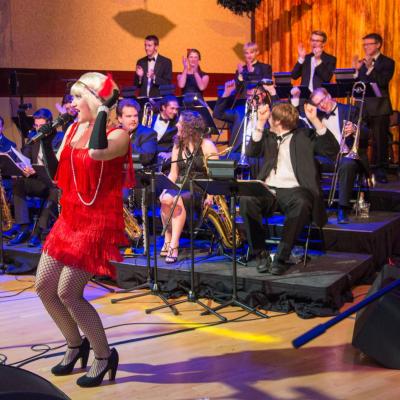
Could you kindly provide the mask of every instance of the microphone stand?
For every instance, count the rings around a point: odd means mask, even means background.
[[[195,303],[203,307],[208,312],[218,317],[222,322],[226,322],[227,319],[199,300],[195,291],[195,280],[194,257],[194,231],[193,227],[194,213],[194,200],[193,179],[190,179],[190,247],[191,257],[190,280],[190,289],[183,288],[188,292],[187,298],[183,300],[179,300],[173,303],[169,303],[165,305],[146,310],[146,313],[149,314],[154,311],[160,310],[168,307],[172,307],[186,302]],[[170,213],[162,234],[165,234],[180,196],[191,171],[195,159],[202,143],[205,132],[203,132],[198,143],[194,149],[183,180],[182,185],[176,196]]]

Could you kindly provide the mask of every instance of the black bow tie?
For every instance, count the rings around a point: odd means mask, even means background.
[[[279,144],[288,136],[294,132],[291,131],[289,132],[288,132],[282,135],[278,135],[274,133],[273,136],[273,137],[278,143]]]
[[[150,62],[151,61],[155,61],[155,58],[153,57],[149,57],[146,59]]]
[[[328,119],[329,117],[334,116],[336,115],[336,111],[337,107],[336,105],[335,108],[329,112],[328,113],[324,113],[324,118]]]
[[[167,122],[165,123],[169,122],[169,119],[161,117],[161,115],[159,115],[159,120],[163,122]]]

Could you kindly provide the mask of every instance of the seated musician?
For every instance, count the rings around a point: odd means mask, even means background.
[[[158,104],[159,113],[153,115],[152,127],[157,133],[157,144],[158,162],[159,164],[166,163],[170,160],[175,136],[177,132],[176,124],[178,120],[179,108],[178,99],[172,95],[165,96]],[[169,164],[167,168],[169,170]]]
[[[360,128],[360,139],[358,151],[359,160],[346,157],[352,147],[354,140],[354,135],[357,129],[356,125],[351,120],[358,116],[357,110],[353,107],[349,110],[350,106],[336,102],[327,91],[325,88],[318,88],[313,91],[310,97],[311,102],[317,107],[320,112],[319,116],[322,123],[325,126],[332,132],[338,144],[342,144],[342,155],[338,168],[338,185],[339,197],[337,222],[340,224],[345,224],[349,222],[348,214],[351,209],[350,201],[352,196],[353,188],[357,174],[362,174],[368,176],[369,167],[367,154],[368,140],[368,129],[363,124]],[[316,157],[321,165],[321,172],[333,172],[335,167],[335,159],[324,157]],[[350,121],[346,120],[350,117]]]
[[[223,95],[217,101],[213,113],[213,117],[229,123],[230,125],[230,131],[229,146],[233,148],[228,158],[238,160],[239,164],[244,164],[243,160],[245,155],[245,146],[243,143],[243,137],[246,136],[246,143],[248,142],[252,131],[257,123],[257,115],[256,110],[258,105],[279,100],[273,85],[264,85],[260,86],[253,84],[247,84],[246,99],[246,104],[241,103],[231,106],[233,95],[236,89],[236,85],[234,80],[225,82]],[[258,174],[261,160],[258,158],[250,157],[245,159],[250,169],[250,177],[255,178]]]
[[[4,131],[4,120],[0,115],[0,153],[6,153],[12,157],[12,148],[16,149],[16,144],[5,136]],[[12,187],[12,183],[10,178],[3,178],[2,181],[6,194],[7,199],[11,199]]]
[[[271,192],[267,195],[262,197],[244,196],[240,198],[240,213],[243,218],[251,256],[257,257],[257,270],[262,273],[269,272],[278,275],[285,273],[288,268],[288,263],[292,248],[305,225],[313,221],[319,226],[323,226],[327,220],[322,194],[319,184],[314,158],[315,149],[318,148],[322,155],[329,154],[331,146],[335,144],[335,138],[318,119],[316,107],[306,104],[305,109],[308,118],[317,130],[298,128],[298,111],[291,104],[282,103],[274,106],[271,112],[268,105],[259,107],[257,126],[253,131],[247,150],[249,156],[259,157],[264,156],[265,161],[257,178],[263,180],[268,186]],[[265,230],[263,224],[263,216],[268,217],[278,208],[284,213],[285,219],[282,236],[273,263],[265,245]],[[269,129],[264,128],[268,120],[270,125]]]
[[[199,178],[207,176],[205,161],[208,158],[217,158],[217,150],[214,144],[210,139],[202,138],[206,129],[205,123],[201,115],[197,112],[187,111],[183,111],[180,116],[177,125],[177,133],[172,153],[172,160],[170,172],[168,176],[170,180],[176,183],[182,183],[192,156],[198,150],[190,172],[189,179],[194,177]],[[174,263],[178,261],[179,245],[179,240],[186,220],[189,214],[187,209],[190,198],[190,193],[185,186],[178,201],[165,234],[164,243],[160,253],[165,259],[166,263]],[[171,211],[177,192],[169,190],[162,193],[160,197],[161,207],[161,216],[164,227],[165,226]],[[200,209],[202,204],[211,206],[213,197],[208,194],[203,201],[203,193],[195,192],[194,200],[196,209]]]
[[[24,177],[19,177],[13,180],[13,199],[15,218],[15,223],[19,225],[19,230],[15,238],[9,241],[9,245],[15,245],[24,242],[30,237],[28,246],[33,247],[38,247],[41,243],[41,233],[48,228],[48,222],[52,213],[57,213],[58,195],[58,189],[50,183],[49,180],[36,174],[35,170],[27,165],[24,169]],[[46,200],[44,207],[43,207],[34,231],[30,235],[30,225],[31,223],[26,196],[35,196],[40,197]],[[32,164],[44,165],[44,158],[40,140],[31,144],[25,144],[21,150],[24,156],[29,158]],[[49,109],[40,108],[33,114],[34,122],[34,129],[29,136],[31,137],[44,125],[52,122],[52,115]]]

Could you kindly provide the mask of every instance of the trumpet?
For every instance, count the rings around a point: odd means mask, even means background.
[[[361,124],[365,100],[366,88],[366,83],[359,81],[354,83],[351,93],[349,104],[350,106],[348,112],[347,118],[343,121],[343,125],[341,133],[341,137],[340,148],[336,158],[333,176],[328,197],[328,205],[330,206],[333,204],[338,180],[338,171],[342,157],[356,160],[360,159],[359,152],[359,144],[361,132]],[[345,132],[346,122],[351,122],[350,118],[352,109],[351,107],[359,102],[356,129],[354,135],[354,139],[352,147],[349,151],[345,142]]]
[[[151,127],[152,124],[153,114],[154,113],[152,104],[149,102],[144,103],[143,112],[141,124],[147,127]]]

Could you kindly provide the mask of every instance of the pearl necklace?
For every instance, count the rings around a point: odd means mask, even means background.
[[[101,167],[100,174],[95,193],[91,201],[87,202],[83,199],[82,195],[79,193],[77,185],[76,176],[73,160],[73,152],[75,149],[75,147],[71,146],[72,147],[71,154],[71,166],[75,188],[79,199],[82,203],[83,205],[88,206],[92,206],[96,200],[98,195],[99,190],[102,179],[103,171],[104,161],[101,161]],[[86,154],[86,153],[85,153],[84,158],[85,160]]]

